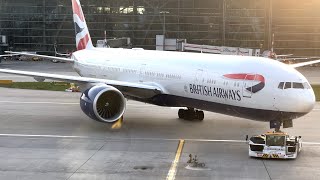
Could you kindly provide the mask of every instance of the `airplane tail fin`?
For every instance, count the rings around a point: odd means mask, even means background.
[[[85,19],[80,2],[80,0],[70,0],[72,1],[73,17],[75,29],[76,37],[76,42],[77,50],[90,49],[94,48],[92,42],[87,25]]]

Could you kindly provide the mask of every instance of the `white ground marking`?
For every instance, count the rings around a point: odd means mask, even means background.
[[[80,103],[68,102],[31,102],[15,101],[0,101],[0,103],[4,103],[19,104],[51,104],[66,105],[77,105]]]
[[[46,138],[88,138],[90,137],[84,136],[72,136],[56,135],[40,135],[24,134],[0,134],[0,137],[25,137],[29,138],[31,137]]]
[[[0,76],[0,78],[4,78],[5,77],[5,78],[12,78],[14,76],[26,77],[26,76],[22,76],[22,75],[3,75],[3,76]],[[27,77],[27,78],[30,78],[30,77]],[[0,73],[1,75],[2,73]],[[31,77],[31,78],[33,78]]]
[[[37,138],[79,138],[88,139],[107,140],[136,140],[155,141],[179,141],[182,139],[177,139],[171,138],[173,139],[165,138],[105,138],[97,137],[81,136],[61,135],[52,135],[34,134],[0,134],[0,137],[14,137]],[[193,142],[213,142],[232,143],[245,143],[248,141],[242,140],[231,140],[211,139],[184,139],[182,140]],[[320,145],[320,142],[303,142],[303,144],[308,145]]]
[[[177,110],[182,109],[187,109],[184,107],[170,107],[171,109],[175,110],[179,109]]]

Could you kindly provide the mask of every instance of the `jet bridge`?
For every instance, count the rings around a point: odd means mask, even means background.
[[[3,52],[8,50],[8,47],[7,36],[3,35],[0,35],[0,55],[4,54],[5,53]],[[1,58],[0,61],[1,63]]]
[[[203,53],[209,53],[227,55],[232,55],[251,56],[260,56],[260,49],[255,49],[245,48],[235,47],[219,46],[203,45],[184,43],[182,43],[182,51],[195,51]]]

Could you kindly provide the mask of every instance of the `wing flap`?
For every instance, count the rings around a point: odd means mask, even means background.
[[[17,56],[19,54],[9,54],[5,55],[0,55],[0,57],[8,57]]]

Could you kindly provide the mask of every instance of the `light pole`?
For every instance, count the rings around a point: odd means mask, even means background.
[[[268,32],[268,49],[271,49],[273,45],[272,44],[272,38],[273,36],[272,29],[273,19],[272,21],[273,15],[273,2],[274,1],[270,0],[269,5],[269,16],[268,29],[269,27]]]
[[[165,24],[166,18],[166,14],[170,14],[169,13],[168,11],[160,11],[159,14],[163,14],[163,50],[165,50],[165,43],[166,35],[165,37],[166,29]]]
[[[165,37],[166,26],[165,28],[166,18],[166,14],[170,14],[169,13],[168,11],[161,11],[158,13],[163,14],[163,34]]]

